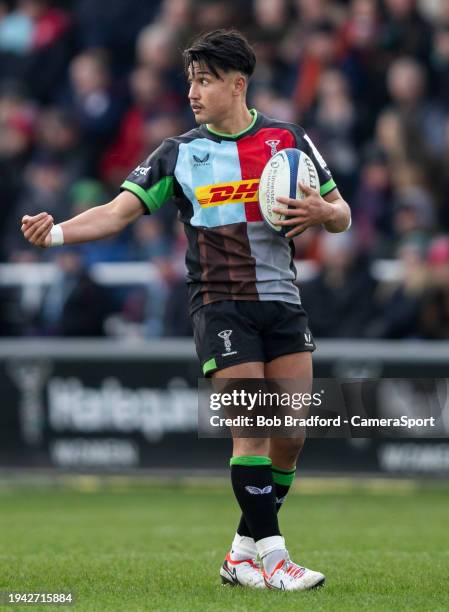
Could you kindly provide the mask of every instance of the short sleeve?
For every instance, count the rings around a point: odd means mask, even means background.
[[[326,195],[336,188],[337,186],[325,161],[317,149],[308,135],[304,132],[303,137],[303,146],[298,148],[303,149],[312,160],[317,170],[320,183],[320,195],[324,197]]]
[[[168,200],[174,196],[175,188],[175,181],[174,172],[176,164],[178,149],[176,142],[167,139],[143,162],[133,170],[122,184],[120,190],[122,191],[126,190],[131,192],[139,198],[150,213],[154,213]]]

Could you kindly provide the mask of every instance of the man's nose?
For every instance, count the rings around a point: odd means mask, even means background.
[[[194,83],[193,82],[190,86],[188,97],[191,100],[198,99],[199,97],[199,91],[197,85]]]

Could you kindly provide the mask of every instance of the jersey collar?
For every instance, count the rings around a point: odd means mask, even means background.
[[[219,132],[209,127],[208,124],[204,124],[203,127],[206,128],[207,132],[221,139],[227,139],[234,140],[239,138],[247,134],[253,129],[257,121],[258,117],[258,113],[256,109],[252,107],[249,111],[253,118],[249,126],[240,132],[235,134],[231,134]]]

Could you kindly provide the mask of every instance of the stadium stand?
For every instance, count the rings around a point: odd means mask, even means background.
[[[20,216],[46,210],[59,221],[112,197],[128,172],[166,137],[193,127],[179,50],[198,31],[231,24],[243,30],[255,45],[259,62],[249,90],[249,103],[268,115],[303,124],[327,161],[339,187],[353,208],[353,228],[346,236],[331,236],[312,228],[294,240],[304,301],[316,337],[449,339],[449,29],[449,4],[430,0],[355,0],[351,2],[318,0],[166,0],[138,3],[122,0],[109,0],[107,12],[99,0],[64,1],[34,0],[0,1],[0,286],[1,296],[0,333],[5,336],[138,334],[156,337],[190,334],[183,312],[184,237],[173,206],[167,205],[153,218],[144,217],[118,238],[65,250],[39,251],[26,244],[19,231]],[[94,296],[98,307],[89,320],[82,320],[82,306]],[[119,281],[125,263],[137,282]],[[48,291],[38,290],[46,278]],[[55,274],[65,282],[54,285]]]

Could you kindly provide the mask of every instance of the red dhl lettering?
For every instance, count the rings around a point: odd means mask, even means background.
[[[259,179],[253,179],[249,180],[243,180],[226,183],[202,186],[195,189],[195,195],[199,203],[203,207],[209,207],[242,202],[257,202],[258,198],[258,193]]]

